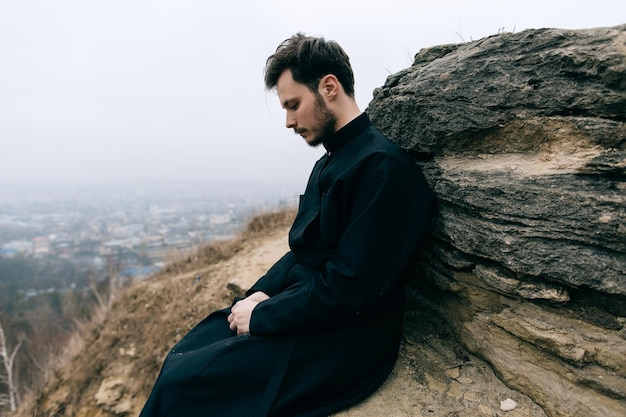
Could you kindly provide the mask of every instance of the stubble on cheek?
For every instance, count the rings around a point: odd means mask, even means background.
[[[318,129],[317,135],[306,142],[310,145],[315,147],[321,144],[330,136],[334,133],[337,120],[335,115],[326,105],[321,96],[322,95],[316,94],[315,113],[315,117]]]

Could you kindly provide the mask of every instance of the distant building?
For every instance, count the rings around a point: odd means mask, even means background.
[[[17,253],[32,254],[33,252],[33,242],[25,240],[13,240],[3,245],[2,249],[8,253],[13,253],[13,254]]]
[[[6,248],[2,247],[4,248],[0,248],[0,256],[6,256],[8,257],[16,255],[18,252],[14,249],[10,248]]]
[[[230,213],[225,213],[221,214],[212,214],[209,216],[209,220],[210,224],[215,225],[222,225],[231,222],[232,218]]]
[[[35,255],[47,255],[51,253],[50,240],[46,237],[37,237],[32,240],[32,250]]]

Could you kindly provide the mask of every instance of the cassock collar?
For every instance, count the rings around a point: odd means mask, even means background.
[[[329,153],[335,152],[349,141],[355,137],[363,130],[371,125],[371,122],[367,114],[364,112],[358,116],[326,139],[322,144]]]

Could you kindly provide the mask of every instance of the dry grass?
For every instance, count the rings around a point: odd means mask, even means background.
[[[248,222],[243,232],[231,239],[212,242],[198,248],[188,255],[173,259],[157,276],[185,273],[202,266],[210,265],[227,260],[239,253],[244,242],[251,239],[269,232],[278,228],[289,226],[294,220],[297,210],[294,208],[287,208],[279,210],[265,212],[254,216]]]
[[[295,208],[290,209],[286,209],[278,211],[267,212],[254,217],[249,221],[245,230],[242,235],[243,238],[255,236],[259,234],[263,234],[281,227],[289,225],[293,222],[297,211]]]

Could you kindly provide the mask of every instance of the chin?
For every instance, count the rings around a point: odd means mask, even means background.
[[[328,135],[312,135],[305,138],[306,141],[309,146],[316,147],[324,143],[325,140],[327,139]]]
[[[322,144],[323,142],[323,138],[319,137],[313,137],[309,139],[306,139],[307,144],[312,147],[316,147]]]

